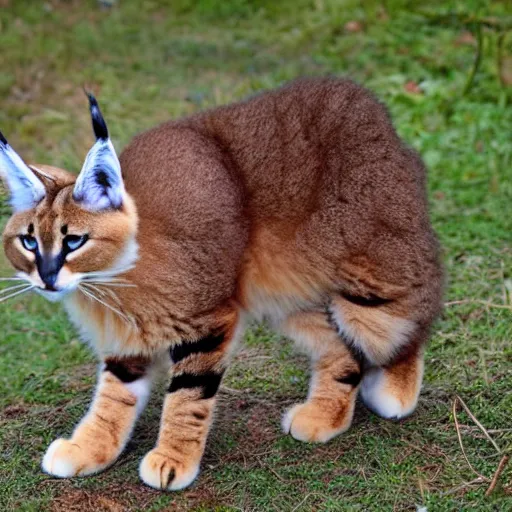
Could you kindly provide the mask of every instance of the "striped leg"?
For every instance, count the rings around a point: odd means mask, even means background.
[[[284,433],[289,433],[297,440],[309,442],[326,442],[348,429],[352,421],[358,386],[361,379],[361,364],[352,354],[329,322],[327,314],[322,311],[301,312],[288,318],[282,326],[283,332],[290,337],[307,352],[312,356],[313,370],[308,397],[306,402],[293,406],[285,415],[282,422]]]
[[[223,327],[206,337],[194,342],[184,342],[171,348],[171,358],[174,362],[173,375],[164,404],[158,441],[155,447],[143,459],[140,466],[140,477],[148,485],[157,489],[178,490],[188,486],[197,476],[207,437],[211,424],[216,400],[215,396],[236,340],[241,331],[236,313],[228,320],[223,322]]]
[[[89,411],[77,426],[70,439],[57,439],[49,447],[42,461],[42,469],[53,476],[64,478],[75,476],[82,476],[99,472],[115,462],[128,440],[137,417],[143,409],[148,399],[151,385],[151,378],[149,374],[150,360],[143,357],[107,358],[100,374],[95,396]]]

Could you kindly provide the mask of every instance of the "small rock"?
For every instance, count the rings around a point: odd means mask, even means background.
[[[99,3],[101,7],[106,8],[110,8],[114,6],[116,4],[117,0],[98,0],[98,4]]]
[[[247,401],[245,400],[238,400],[236,403],[236,407],[238,410],[242,410],[247,409],[249,405]]]
[[[353,20],[352,21],[348,21],[344,26],[345,31],[350,33],[354,33],[361,32],[363,29],[363,24],[357,21]]]

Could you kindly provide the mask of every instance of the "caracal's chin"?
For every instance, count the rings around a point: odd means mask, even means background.
[[[45,290],[40,288],[36,288],[35,291],[40,295],[51,302],[58,302],[75,291],[76,287],[70,287],[65,289],[55,291]]]

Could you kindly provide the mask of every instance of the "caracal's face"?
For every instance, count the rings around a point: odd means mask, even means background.
[[[27,291],[33,290],[53,301],[59,300],[79,287],[86,292],[95,283],[115,281],[115,276],[127,270],[134,264],[137,257],[136,231],[137,227],[137,216],[132,202],[125,192],[118,159],[108,136],[107,128],[94,98],[90,96],[91,113],[97,140],[87,157],[82,170],[78,177],[60,169],[48,166],[27,166],[11,147],[0,132],[0,174],[10,190],[13,213],[3,233],[4,250],[13,267],[18,271],[11,287],[2,291],[0,301]]]

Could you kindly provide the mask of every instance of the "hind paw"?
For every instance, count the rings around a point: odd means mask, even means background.
[[[411,414],[416,407],[420,388],[420,385],[413,382],[416,386],[413,388],[409,389],[404,384],[401,388],[393,383],[393,382],[382,368],[377,368],[371,370],[364,376],[360,390],[361,398],[367,407],[381,417],[388,419],[401,419]]]
[[[325,443],[348,429],[352,420],[353,409],[349,409],[345,412],[337,410],[329,410],[329,407],[323,407],[319,404],[308,402],[294,406],[285,413],[282,422],[283,431],[292,435],[295,439],[305,442],[314,442]]]

